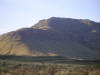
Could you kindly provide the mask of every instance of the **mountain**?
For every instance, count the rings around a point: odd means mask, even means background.
[[[95,22],[87,19],[76,19],[66,18],[52,17],[48,19],[41,20],[36,24],[33,26],[29,28],[24,28],[14,31],[4,34],[0,36],[0,54],[3,55],[18,55],[23,56],[21,55],[34,56],[65,56],[73,58],[91,59],[100,59],[100,39],[100,24],[99,22]]]

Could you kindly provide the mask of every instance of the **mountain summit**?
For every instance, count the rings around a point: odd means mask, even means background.
[[[0,36],[0,54],[3,55],[20,55],[37,56],[65,56],[73,58],[93,59],[100,59],[100,54],[99,56],[100,50],[100,23],[96,22],[86,19],[76,19],[66,18],[52,17],[48,19],[41,20],[36,24],[33,26],[29,28],[23,28],[16,31],[10,32]]]

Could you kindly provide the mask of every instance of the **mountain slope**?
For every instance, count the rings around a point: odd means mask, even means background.
[[[61,18],[53,17],[48,19],[47,19],[39,21],[39,22],[30,28],[23,28],[16,31],[10,32],[0,36],[0,54],[5,55],[20,55],[37,56],[55,56],[57,55],[70,57],[77,58],[94,59],[98,57],[99,55],[100,46],[99,48],[100,35],[99,32],[100,27],[100,23],[98,23],[88,20],[77,19],[65,18]]]
[[[96,50],[100,50],[99,41],[100,43],[100,23],[95,22],[87,19],[78,19],[64,18],[59,18],[53,17],[47,20],[42,20],[34,26],[33,27],[33,28],[40,29],[46,29],[46,28],[58,31],[58,32],[62,32],[64,35],[65,36],[70,39],[74,41],[76,41],[82,44],[83,45],[84,45],[92,49]]]

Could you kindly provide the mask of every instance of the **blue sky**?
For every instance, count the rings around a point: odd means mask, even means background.
[[[51,17],[64,17],[69,18],[86,19],[90,19],[95,21],[100,22],[100,0],[0,0],[0,34],[1,34],[11,31],[24,27],[29,27],[33,25],[39,21],[39,20],[44,19]]]

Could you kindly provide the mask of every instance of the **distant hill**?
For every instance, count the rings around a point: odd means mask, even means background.
[[[0,54],[3,55],[17,55],[24,56],[22,55],[33,56],[66,56],[72,58],[92,59],[100,59],[100,27],[100,23],[96,22],[86,19],[76,19],[66,18],[52,17],[48,19],[41,20],[36,24],[33,26],[29,28],[23,28],[16,31],[11,32],[4,34],[0,36]]]

